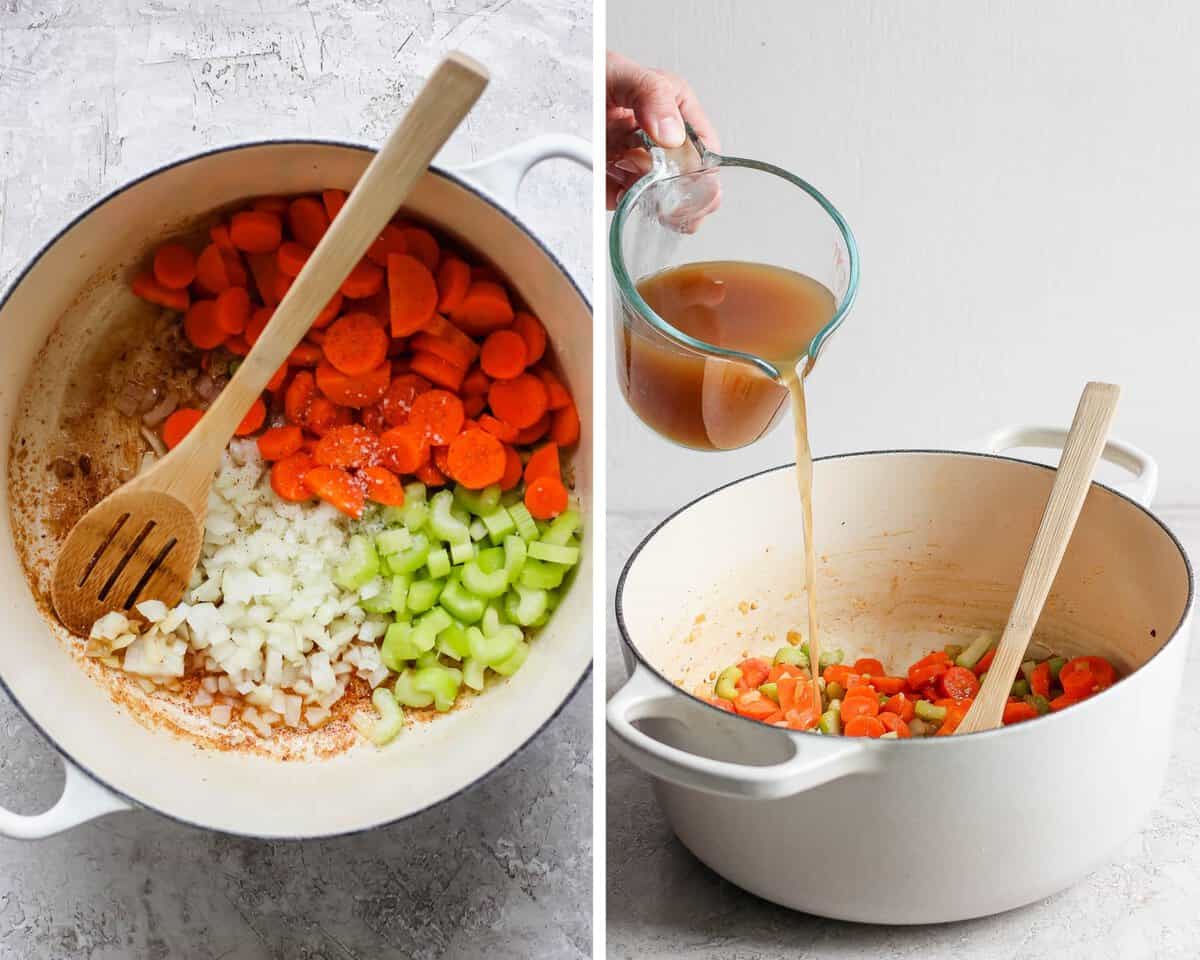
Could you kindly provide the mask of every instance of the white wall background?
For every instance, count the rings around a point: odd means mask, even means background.
[[[1125,387],[1114,433],[1149,450],[1162,464],[1159,504],[1200,500],[1200,378],[1200,6],[1164,0],[1141,2],[908,0],[904,3],[773,0],[608,0],[609,46],[643,63],[687,75],[731,153],[773,161],[816,183],[847,216],[861,248],[863,273],[859,301],[810,383],[810,420],[815,453],[913,446],[972,447],[995,426],[1017,421],[1067,423],[1086,379],[1109,379]],[[609,376],[609,508],[666,510],[726,480],[793,459],[786,426],[745,451],[720,454],[685,452],[658,439],[630,413]]]

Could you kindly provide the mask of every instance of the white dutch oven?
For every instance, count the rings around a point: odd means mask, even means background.
[[[47,813],[26,818],[0,809],[0,833],[39,838],[116,809],[145,807],[200,827],[263,837],[313,837],[361,830],[409,816],[458,793],[503,763],[552,719],[585,677],[591,663],[590,538],[585,536],[585,553],[577,582],[537,641],[523,670],[464,709],[411,728],[385,750],[358,748],[331,759],[291,762],[197,747],[192,741],[141,724],[86,675],[38,611],[14,549],[0,551],[4,631],[0,631],[0,677],[7,692],[64,757],[67,777],[63,796]],[[33,259],[0,303],[4,347],[0,360],[0,435],[10,436],[20,390],[39,351],[64,316],[86,327],[88,320],[77,315],[91,304],[120,308],[132,268],[167,234],[213,209],[251,196],[352,187],[373,155],[369,147],[329,142],[270,141],[220,149],[171,164],[115,191],[72,222]],[[586,298],[555,258],[513,214],[520,180],[533,165],[556,156],[589,166],[590,145],[573,137],[545,135],[454,173],[431,168],[405,206],[490,258],[544,322],[585,424],[591,424],[591,311]],[[587,442],[574,456],[578,493],[590,518],[591,460]],[[13,541],[8,510],[2,516],[6,541]],[[0,454],[7,475],[8,441]]]
[[[658,799],[679,838],[700,860],[737,885],[774,902],[811,913],[855,921],[900,924],[951,921],[1003,911],[1057,892],[1099,865],[1140,823],[1158,797],[1168,757],[1174,706],[1185,658],[1193,588],[1190,564],[1178,541],[1148,509],[1158,474],[1152,461],[1134,447],[1113,442],[1105,457],[1139,473],[1131,499],[1096,484],[1089,495],[1036,636],[1064,654],[1093,652],[1110,657],[1127,676],[1109,690],[1071,709],[1004,729],[969,736],[891,741],[834,738],[777,730],[721,711],[688,694],[713,671],[743,656],[777,649],[789,627],[804,629],[800,516],[791,467],[777,468],[718,489],[677,512],[649,535],[628,561],[617,587],[616,609],[631,677],[608,705],[608,721],[620,751],[652,777]],[[896,451],[825,458],[816,463],[815,534],[823,643],[899,666],[965,632],[1003,624],[1054,475],[1046,466],[999,456],[935,451]],[[998,435],[995,449],[1059,444],[1062,430],[1019,429]]]

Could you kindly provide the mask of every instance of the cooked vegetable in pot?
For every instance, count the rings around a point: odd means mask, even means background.
[[[903,676],[889,675],[880,660],[860,657],[853,665],[842,664],[842,651],[833,651],[819,681],[823,696],[819,707],[812,702],[807,645],[781,647],[772,661],[751,657],[718,673],[712,686],[698,691],[702,698],[721,709],[777,726],[827,734],[891,739],[952,734],[965,716],[993,660],[998,635],[985,632],[965,648],[954,646],[930,653],[913,663]],[[1069,707],[1111,686],[1118,679],[1113,665],[1102,657],[1086,656],[1070,659],[1054,656],[1022,663],[1003,714],[1005,726]]]

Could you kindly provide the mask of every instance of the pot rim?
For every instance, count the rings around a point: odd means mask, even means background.
[[[624,619],[623,594],[632,566],[642,551],[667,524],[700,502],[731,487],[777,471],[795,469],[794,461],[764,469],[721,485],[697,497],[675,510],[654,526],[636,546],[625,563],[617,580],[614,602],[616,624],[621,638],[639,665],[647,669],[673,692],[686,696],[717,716],[735,719],[763,729],[761,722],[722,710],[674,684],[642,654],[631,638]],[[1190,616],[1195,598],[1195,576],[1190,560],[1180,541],[1168,525],[1147,507],[1108,485],[1093,480],[1095,485],[1125,501],[1148,517],[1168,536],[1178,551],[1187,573],[1188,587],[1187,599],[1180,618],[1158,650],[1124,680],[1127,680],[1165,652],[1179,637],[1181,629]],[[905,454],[961,456],[1012,462],[1049,471],[1056,470],[1054,466],[1022,458],[992,453],[931,448],[899,448],[850,452],[814,458],[814,463],[871,456]],[[911,748],[918,744],[934,749],[952,742],[956,738],[912,737],[883,744],[872,738],[857,738],[863,747],[871,749],[892,749],[899,743]],[[1025,729],[1028,723],[1013,728],[1001,727],[965,735],[973,738],[1003,736],[1015,729]],[[1072,713],[1088,708],[1109,691],[1104,691],[1072,707]],[[1029,722],[1055,721],[1062,714],[1053,713],[1035,718]],[[784,733],[792,737],[808,736],[807,731],[777,730],[773,733]],[[806,749],[822,749],[811,746]]]
[[[175,822],[207,831],[264,840],[297,840],[348,837],[396,824],[418,816],[463,794],[506,766],[527,748],[562,712],[591,675],[594,665],[594,656],[567,693],[538,727],[509,754],[454,791],[404,815],[351,829],[317,833],[278,835],[215,828],[183,817],[142,801],[114,787],[61,747],[14,694],[0,668],[0,688],[34,729],[63,759],[106,790],[138,809],[148,810]],[[338,147],[374,154],[378,148],[365,143],[329,138],[304,138],[282,137],[238,141],[189,154],[158,165],[108,191],[88,205],[48,238],[24,264],[0,294],[0,314],[29,273],[56,244],[77,225],[112,200],[158,175],[199,160],[244,149],[265,146],[297,146]],[[496,210],[532,241],[567,281],[590,313],[594,313],[592,304],[568,269],[518,216],[463,177],[431,163],[427,172],[453,183]]]

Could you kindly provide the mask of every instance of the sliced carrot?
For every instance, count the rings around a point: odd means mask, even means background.
[[[308,403],[305,413],[304,426],[319,437],[338,425],[339,413],[340,408],[325,396],[317,394],[313,396]],[[315,452],[315,442],[312,448]]]
[[[969,710],[971,701],[953,701],[946,706],[946,715],[935,736],[947,736],[953,734]]]
[[[486,337],[480,355],[480,368],[493,379],[502,380],[509,380],[521,375],[524,371],[527,364],[527,350],[525,340],[518,334],[510,330],[497,330]]]
[[[345,468],[359,468],[371,465],[379,460],[380,450],[379,438],[359,423],[332,428],[323,435],[317,443],[313,453],[314,460],[318,465]]]
[[[363,259],[358,262],[344,280],[339,291],[345,296],[352,299],[360,299],[372,296],[377,293],[383,288],[385,276],[384,269],[367,259]]]
[[[405,373],[393,378],[383,398],[379,402],[380,410],[386,423],[392,426],[396,426],[408,423],[413,404],[417,397],[431,389],[432,385],[429,381],[417,374]]]
[[[566,406],[553,412],[550,433],[552,439],[562,447],[570,447],[579,441],[581,428],[580,421],[575,405],[572,401]]]
[[[419,467],[415,474],[416,478],[429,487],[437,487],[444,486],[447,482],[447,477],[430,462],[428,462]]]
[[[153,258],[153,273],[157,281],[164,287],[175,290],[180,290],[189,286],[195,278],[196,258],[190,249],[178,242],[169,242],[159,247]]]
[[[533,425],[518,432],[516,444],[522,446],[528,446],[542,440],[548,433],[551,426],[551,416],[548,411]]]
[[[480,429],[464,430],[450,441],[448,455],[448,473],[468,489],[478,490],[499,482],[503,477],[506,464],[506,457],[502,443],[492,435]]]
[[[557,516],[567,508],[568,498],[566,488],[559,478],[544,476],[527,485],[524,499],[525,505],[533,517],[540,520],[547,520]]]
[[[410,343],[412,350],[429,352],[458,367],[466,368],[470,366],[479,354],[480,348],[475,342],[447,322],[445,335],[434,335],[427,331],[420,332],[411,338]]]
[[[876,717],[881,710],[877,698],[873,696],[848,696],[843,699],[840,710],[841,719],[844,724],[857,717]]]
[[[981,676],[987,671],[994,659],[996,652],[996,647],[987,651],[982,658],[978,661],[973,669],[977,676]]]
[[[413,372],[420,374],[434,383],[449,390],[456,391],[460,388],[465,372],[465,368],[457,366],[431,353],[424,351],[417,351],[411,356],[410,367]]]
[[[402,230],[389,222],[383,229],[377,238],[367,250],[366,257],[381,267],[387,268],[387,259],[390,254],[402,255],[409,252]]]
[[[511,380],[493,382],[489,389],[488,401],[493,413],[500,419],[519,429],[531,427],[547,412],[547,392],[542,380],[530,374],[523,374]]]
[[[334,467],[322,466],[314,466],[305,473],[304,484],[315,495],[347,515],[357,518],[361,515],[365,506],[365,497],[364,484],[346,471]]]
[[[348,195],[346,191],[335,189],[327,189],[322,192],[322,202],[329,220],[335,219],[345,203]]]
[[[889,698],[883,708],[884,711],[892,713],[898,716],[906,722],[912,720],[915,715],[915,702],[904,693],[897,693]]]
[[[1087,697],[1077,696],[1065,693],[1049,702],[1049,706],[1051,710],[1056,712],[1081,702]]]
[[[447,390],[433,389],[420,394],[412,402],[408,423],[423,434],[433,446],[445,446],[461,432],[465,416],[461,399]]]
[[[408,254],[421,261],[431,273],[437,269],[440,258],[440,249],[436,239],[429,231],[416,227],[408,227],[400,231]]]
[[[734,701],[734,708],[739,715],[759,720],[765,720],[777,711],[777,705],[757,690],[751,690],[740,693]]]
[[[912,735],[907,723],[895,713],[884,711],[878,715],[878,719],[883,725],[888,732],[893,732],[897,734],[897,738],[902,739],[911,738]]]
[[[827,684],[836,682],[844,688],[848,688],[850,678],[855,675],[852,668],[848,665],[844,664],[833,664],[822,670],[822,676]]]
[[[340,291],[335,293],[331,299],[313,321],[313,328],[318,330],[328,327],[336,318],[340,312],[343,302],[343,297]]]
[[[884,725],[877,717],[861,715],[855,717],[843,726],[843,735],[849,737],[862,737],[877,738],[882,736],[887,731]]]
[[[236,252],[236,248],[233,244],[229,231],[228,225],[221,222],[210,227],[209,234],[211,242],[217,246],[220,250],[231,253]]]
[[[530,313],[520,311],[515,314],[511,329],[520,336],[526,345],[527,365],[537,364],[542,358],[545,352],[547,344],[547,335],[544,327],[538,319]]]
[[[461,304],[451,312],[451,317],[455,323],[472,336],[484,336],[493,331],[511,326],[514,316],[513,310],[506,291],[500,284],[488,281],[476,281],[471,283],[466,295]]]
[[[215,301],[215,319],[217,324],[226,335],[237,335],[243,333],[252,311],[250,296],[243,286],[231,286],[220,292]]]
[[[473,367],[463,379],[462,388],[464,392],[471,393],[477,392],[486,394],[490,388],[491,384],[491,380],[479,367]]]
[[[184,319],[183,329],[188,340],[199,349],[208,350],[220,346],[226,339],[228,335],[218,321],[215,299],[196,300],[188,309]]]
[[[881,661],[875,658],[859,658],[853,665],[854,672],[874,676],[881,676],[887,674]]]
[[[201,291],[215,296],[232,284],[228,272],[226,255],[215,242],[204,247],[196,260],[194,282],[200,287]]]
[[[230,337],[222,346],[231,353],[236,356],[243,357],[249,353],[250,347],[244,336],[238,336]]]
[[[278,392],[283,386],[290,371],[289,363],[286,360],[276,371],[266,385],[265,389],[272,393]]]
[[[1024,701],[1018,701],[1005,704],[1002,716],[1002,723],[1008,725],[1036,718],[1039,714],[1034,706]]]
[[[564,408],[572,402],[570,394],[557,376],[550,370],[544,366],[540,366],[531,371],[541,379],[547,389],[548,401],[547,405],[550,410],[558,410]]]
[[[537,449],[529,458],[525,466],[524,477],[527,486],[540,477],[550,477],[561,480],[561,469],[558,448],[555,443],[550,442]],[[766,680],[764,672],[764,679],[753,685],[756,687]]]
[[[297,452],[276,462],[272,467],[270,473],[270,481],[273,491],[282,499],[293,502],[302,502],[311,499],[312,494],[305,483],[306,475],[315,465],[311,457],[304,453]]]
[[[923,687],[936,681],[939,677],[950,669],[949,658],[943,653],[935,653],[919,660],[910,667],[907,674],[908,683],[915,689]]]
[[[299,275],[311,253],[311,249],[294,241],[287,241],[282,243],[276,252],[276,261],[279,272],[285,276],[294,277]]]
[[[437,287],[439,294],[437,309],[443,313],[451,313],[462,303],[466,296],[471,280],[470,266],[462,260],[452,256],[446,258],[439,267],[437,273]]]
[[[360,409],[378,401],[385,395],[391,379],[391,366],[386,360],[376,367],[361,374],[353,376],[342,373],[326,361],[316,367],[316,383],[321,392],[336,405]]]
[[[357,476],[363,481],[367,498],[375,502],[388,506],[400,507],[404,505],[405,498],[403,485],[396,475],[381,466],[368,466],[358,471]]]
[[[431,272],[420,260],[405,254],[392,254],[387,257],[387,278],[390,302],[390,322],[391,332],[394,337],[409,336],[423,329],[435,314],[438,301],[438,291]]]
[[[502,490],[506,492],[516,487],[522,477],[522,465],[520,457],[514,448],[506,444],[504,446],[506,459],[504,472],[499,483]]]
[[[151,272],[145,272],[135,277],[131,284],[131,289],[134,294],[142,299],[168,309],[183,311],[187,310],[191,301],[187,290],[176,290],[165,287],[159,283]]]
[[[255,198],[250,205],[253,210],[267,212],[275,214],[282,214],[286,212],[288,204],[287,199],[281,196],[272,195]]]
[[[246,436],[255,432],[263,426],[266,416],[266,408],[263,400],[260,396],[253,403],[235,430],[235,436]]]
[[[322,202],[313,197],[304,196],[293,199],[287,208],[287,219],[293,237],[301,244],[312,250],[316,247],[329,227],[330,219]]]
[[[465,412],[468,417],[474,418],[479,416],[486,408],[486,397],[481,394],[466,394],[463,398]]]
[[[737,665],[741,673],[738,683],[738,688],[743,690],[756,689],[767,681],[770,671],[771,665],[766,659],[756,657],[742,659]]]
[[[379,436],[381,462],[389,469],[398,474],[407,475],[413,474],[423,465],[429,461],[430,449],[428,441],[420,430],[407,425],[396,427],[385,432]]]
[[[295,425],[302,426],[306,423],[308,408],[317,391],[313,374],[304,369],[295,375],[285,392],[284,399],[285,414],[288,420]]]
[[[1030,689],[1033,694],[1047,698],[1050,698],[1051,675],[1049,661],[1044,661],[1036,666],[1030,675],[1029,682]]]
[[[888,696],[892,696],[900,694],[908,688],[907,678],[901,677],[877,676],[871,676],[871,682],[875,689],[880,693]]]
[[[814,707],[810,707],[788,711],[785,716],[787,727],[793,730],[810,730],[818,725],[820,718],[819,711]]]
[[[228,251],[221,249],[220,254],[226,277],[231,285],[247,287],[249,283],[249,276],[240,254],[236,250]]]
[[[304,440],[303,433],[299,427],[292,425],[285,425],[268,429],[258,437],[257,443],[260,454],[265,461],[276,461],[284,459],[300,451]]]
[[[519,432],[516,428],[488,414],[482,414],[479,418],[480,427],[505,443],[511,443],[515,441]]]
[[[1060,670],[1059,681],[1066,695],[1083,698],[1112,686],[1116,679],[1115,670],[1110,662],[1101,657],[1096,656],[1074,657],[1067,661]]]
[[[313,343],[303,341],[293,349],[288,358],[288,363],[300,367],[317,367],[324,357],[321,347]]]
[[[179,408],[168,417],[162,426],[162,438],[165,445],[171,450],[178,445],[200,420],[203,415],[203,411],[192,408]]]
[[[351,313],[342,316],[328,328],[322,347],[326,360],[342,373],[352,376],[357,376],[375,368],[386,361],[389,339],[388,335],[379,324],[375,317],[365,313]]]
[[[243,334],[247,342],[252,346],[259,338],[273,316],[274,307],[258,307],[252,314],[245,325]]]
[[[966,668],[958,666],[952,666],[938,677],[938,686],[944,696],[957,700],[962,700],[972,698],[979,692],[980,684],[974,672]]]
[[[233,215],[230,225],[230,235],[235,247],[250,254],[274,253],[282,241],[282,223],[279,214],[261,210],[239,211]]]
[[[276,306],[280,301],[278,290],[280,274],[278,268],[275,255],[271,252],[261,254],[248,254],[247,257],[259,296],[265,304],[270,307]]]

